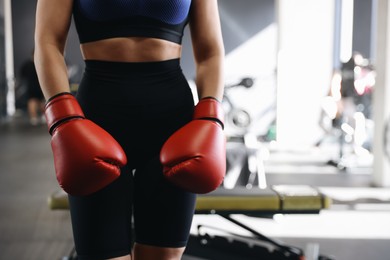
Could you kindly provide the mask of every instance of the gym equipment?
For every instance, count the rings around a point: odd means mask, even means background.
[[[275,185],[264,189],[256,188],[248,189],[241,187],[237,187],[233,189],[226,189],[221,187],[210,193],[198,195],[196,207],[196,214],[216,214],[226,219],[250,232],[254,236],[248,237],[221,230],[227,235],[215,235],[209,232],[204,232],[205,229],[213,229],[213,227],[200,225],[198,227],[198,234],[191,234],[190,239],[185,254],[206,259],[224,259],[228,260],[232,259],[249,260],[254,259],[285,260],[289,259],[300,260],[305,260],[305,251],[299,248],[287,245],[263,235],[257,231],[249,227],[232,217],[233,214],[241,214],[256,217],[271,217],[276,214],[318,214],[321,210],[329,208],[333,201],[314,187],[303,185]],[[49,208],[52,210],[68,210],[68,201],[66,193],[60,189],[49,196],[48,201]],[[67,259],[76,259],[74,248]],[[318,256],[318,260],[332,260],[325,256]]]
[[[255,86],[255,79],[250,77],[244,77],[236,82],[225,86],[223,101],[225,113],[225,132],[227,136],[227,150],[226,154],[227,162],[227,170],[224,182],[223,184],[224,188],[231,189],[237,186],[244,186],[249,189],[256,186],[262,189],[266,188],[267,184],[264,163],[264,156],[268,154],[269,150],[263,145],[263,141],[270,141],[269,137],[267,133],[271,133],[272,123],[274,119],[275,101],[261,109],[261,115],[256,115],[251,111],[241,106],[240,102],[234,99],[235,92],[230,92],[231,90],[236,89],[248,90]],[[259,121],[262,126],[259,130]]]
[[[185,252],[186,254],[206,259],[215,260],[223,259],[230,260],[236,259],[245,260],[265,259],[270,260],[302,260],[306,259],[304,250],[297,247],[286,245],[281,242],[268,237],[239,221],[232,216],[234,214],[241,214],[254,217],[269,218],[276,214],[316,214],[323,209],[329,208],[332,203],[331,199],[320,192],[314,187],[303,185],[276,185],[266,189],[237,187],[233,189],[220,189],[213,193],[198,197],[196,208],[196,214],[216,214],[249,232],[253,236],[245,236],[233,233],[226,230],[217,229],[211,226],[197,225],[198,235],[191,234],[189,242]],[[320,255],[311,259],[322,260],[332,260],[328,257]],[[217,235],[203,230],[214,230],[225,233],[224,235]]]

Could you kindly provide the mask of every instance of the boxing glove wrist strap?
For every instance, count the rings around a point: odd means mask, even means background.
[[[221,125],[223,129],[224,127],[224,112],[221,104],[216,98],[212,97],[206,97],[201,99],[195,107],[193,118],[196,119],[206,119],[215,121]]]
[[[47,102],[45,106],[45,115],[48,127],[49,133],[52,134],[55,129],[61,124],[66,121],[73,119],[81,118],[85,118],[84,114],[80,106],[75,98],[71,93],[67,92],[63,92],[56,95],[50,98]]]

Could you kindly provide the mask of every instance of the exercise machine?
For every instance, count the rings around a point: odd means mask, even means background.
[[[199,195],[197,201],[195,214],[209,214],[218,215],[250,233],[250,237],[234,233],[228,230],[221,230],[209,225],[197,225],[197,233],[191,233],[185,254],[203,259],[228,260],[232,259],[249,260],[256,259],[279,260],[310,260],[306,257],[308,252],[300,248],[287,245],[281,242],[266,236],[236,219],[234,215],[239,214],[256,217],[266,218],[270,218],[276,214],[318,214],[321,210],[329,208],[333,201],[327,196],[320,192],[317,188],[305,185],[276,185],[264,189],[258,188],[248,189],[244,187],[237,187],[233,189],[226,189],[222,187],[208,194]],[[67,194],[60,189],[48,197],[48,205],[51,210],[68,210],[69,206]],[[78,259],[73,248],[67,257],[62,259],[73,260]],[[322,256],[317,252],[318,255],[309,259],[324,260],[332,260],[332,258]]]

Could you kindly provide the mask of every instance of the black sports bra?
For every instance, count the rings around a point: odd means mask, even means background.
[[[117,37],[145,37],[158,38],[181,44],[184,29],[188,22],[188,16],[191,4],[191,0],[74,0],[73,11],[74,20],[80,43],[84,43],[99,40]]]

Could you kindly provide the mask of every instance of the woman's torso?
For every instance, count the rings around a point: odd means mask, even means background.
[[[96,60],[115,61],[132,62],[155,61],[169,60],[171,59],[180,58],[181,54],[181,45],[160,39],[141,37],[129,37],[125,38],[116,38],[106,39],[88,43],[81,44],[81,50],[84,60]]]

